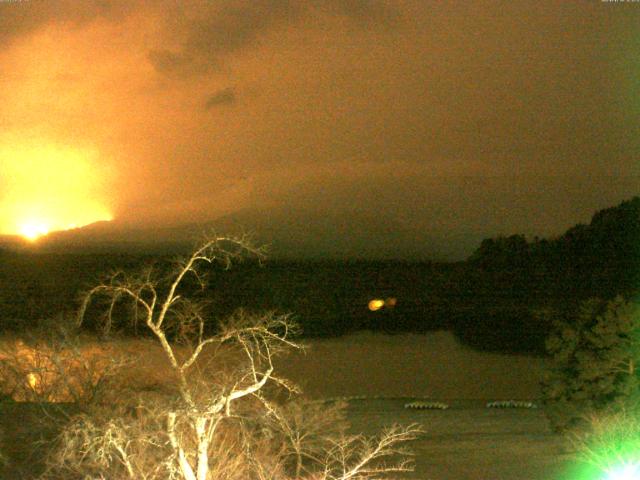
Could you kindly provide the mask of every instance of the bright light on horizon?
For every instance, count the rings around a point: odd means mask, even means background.
[[[20,226],[19,234],[25,238],[30,241],[36,241],[39,237],[47,235],[50,231],[48,227],[43,224],[31,223],[27,223]]]
[[[95,152],[56,146],[21,147],[0,144],[0,233],[20,236],[33,242],[52,232],[81,227],[95,222],[112,220],[113,216],[107,206],[105,190],[106,179],[96,160],[97,156]]]
[[[45,223],[31,222],[26,222],[20,225],[17,234],[22,237],[31,242],[35,242],[42,237],[44,237],[53,232],[62,231],[66,231],[76,229],[98,221],[110,221],[114,219],[111,217],[107,217],[90,222],[86,224],[70,224],[63,228],[52,228]]]

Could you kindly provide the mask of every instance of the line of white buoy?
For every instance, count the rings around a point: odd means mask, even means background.
[[[451,406],[446,403],[434,400],[428,397],[409,397],[416,400],[404,404],[404,408],[409,409],[437,409],[442,410],[447,409]],[[522,408],[527,409],[538,408],[537,404],[531,401],[509,400],[500,400],[498,401],[492,401],[485,404],[485,408],[498,408],[502,409],[515,408]],[[337,396],[314,400],[318,402],[330,402],[360,400],[395,400],[407,397],[391,397],[380,395],[366,396],[368,395],[355,395],[351,396]]]

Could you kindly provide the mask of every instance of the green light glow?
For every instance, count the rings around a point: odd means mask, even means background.
[[[605,480],[636,480],[640,479],[640,462],[633,462],[631,463],[624,463],[608,471],[606,475]]]
[[[603,412],[585,417],[588,422],[588,428],[577,430],[568,437],[576,454],[571,465],[567,465],[567,471],[561,480],[640,480],[640,409],[637,405],[621,408],[616,411]]]
[[[632,431],[620,432],[620,429],[615,429],[617,434],[627,434],[626,438],[610,438],[611,444],[602,447],[598,450],[586,451],[585,456],[589,458],[590,462],[599,468],[600,472],[596,480],[640,480],[640,446],[637,438],[628,438]]]
[[[575,463],[567,468],[562,476],[558,477],[558,480],[640,480],[640,460],[632,462],[630,461],[621,461],[617,464],[605,469],[600,466],[583,462]]]

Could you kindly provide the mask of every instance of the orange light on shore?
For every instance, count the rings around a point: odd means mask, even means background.
[[[377,311],[381,309],[385,304],[384,300],[380,299],[373,299],[368,303],[368,307],[370,311]]]
[[[388,309],[393,309],[397,303],[397,298],[391,297],[385,300],[381,299],[372,299],[368,304],[368,309],[371,311],[377,311],[383,308]]]
[[[21,236],[30,241],[34,241],[51,232],[75,228],[103,220],[111,220],[112,216],[105,204],[102,185],[106,182],[97,165],[94,152],[56,146],[21,147],[0,145],[0,233]]]

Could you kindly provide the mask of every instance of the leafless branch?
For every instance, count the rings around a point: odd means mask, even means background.
[[[329,424],[339,418],[337,411],[308,406],[284,408],[267,398],[272,387],[290,393],[298,392],[297,387],[275,373],[274,359],[283,352],[302,347],[292,338],[300,332],[289,316],[269,312],[256,316],[241,309],[220,325],[215,335],[206,336],[207,311],[201,302],[191,300],[183,283],[189,275],[202,288],[205,284],[204,266],[216,263],[226,268],[246,254],[263,259],[263,250],[252,246],[246,237],[235,238],[210,236],[186,258],[176,263],[168,276],[159,279],[150,268],[137,275],[116,271],[103,283],[89,290],[83,298],[76,323],[81,326],[95,297],[106,299],[103,332],[107,335],[114,326],[116,308],[127,302],[134,307],[134,323],[140,318],[161,346],[176,383],[176,398],[140,401],[139,405],[121,405],[103,418],[81,416],[66,430],[50,463],[53,470],[87,474],[106,479],[138,478],[144,480],[237,480],[288,479],[349,480],[382,478],[387,474],[409,470],[410,466],[399,444],[416,438],[420,431],[416,426],[390,428],[375,440],[357,436],[344,436],[342,426],[337,430]],[[236,363],[228,373],[220,365],[213,378],[203,375],[201,362],[205,351],[219,352],[223,349],[230,352]],[[383,463],[399,455],[397,463]]]

